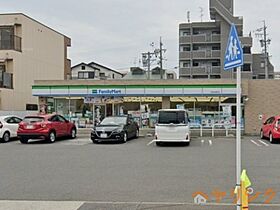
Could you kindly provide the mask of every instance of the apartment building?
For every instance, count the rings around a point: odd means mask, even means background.
[[[9,14],[0,14],[0,111],[23,111],[38,110],[38,99],[32,96],[32,85],[34,84],[34,80],[43,80],[47,79],[56,80],[63,80],[70,76],[71,61],[67,57],[67,47],[71,46],[71,39],[64,35],[24,14],[20,13],[13,13]]]
[[[234,23],[237,29],[240,40],[243,48],[244,58],[244,64],[242,67],[242,78],[255,79],[262,79],[265,74],[265,69],[260,65],[264,62],[264,58],[261,54],[253,55],[251,51],[253,38],[250,35],[246,36],[243,32],[243,18],[234,16],[234,4],[233,0],[209,0],[210,17],[212,21],[206,22],[199,22],[183,23],[179,25],[179,77],[183,79],[210,79],[231,78],[235,78],[235,74],[234,71],[223,71],[224,55],[227,46],[228,36],[230,30],[231,24]],[[269,63],[269,77],[273,78],[274,67]]]
[[[85,63],[83,62],[71,67],[71,79],[74,80],[103,80],[120,79],[123,77],[122,73],[102,65],[95,62]]]

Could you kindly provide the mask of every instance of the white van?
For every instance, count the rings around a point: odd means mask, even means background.
[[[185,145],[189,145],[190,141],[190,134],[189,121],[188,116],[186,111],[182,109],[161,109],[163,110],[159,110],[157,123],[155,129],[155,138],[152,142],[156,142],[157,145],[161,145],[164,142],[181,142],[187,144]]]

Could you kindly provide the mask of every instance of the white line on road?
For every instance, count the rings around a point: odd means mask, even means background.
[[[204,140],[201,140],[201,143],[204,144]]]
[[[263,146],[259,144],[253,140],[251,140],[252,143],[260,147],[261,146]]]
[[[258,140],[259,142],[266,146],[268,146],[270,145],[261,140]]]
[[[213,142],[212,144],[212,140],[207,140],[209,141],[209,145],[212,146]]]

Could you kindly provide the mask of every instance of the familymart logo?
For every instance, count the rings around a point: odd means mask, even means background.
[[[122,93],[121,89],[93,89],[92,92],[92,94],[103,95],[118,95]]]

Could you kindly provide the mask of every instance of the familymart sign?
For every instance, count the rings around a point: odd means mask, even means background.
[[[236,92],[236,84],[220,84],[214,85],[204,84],[202,85],[98,85],[94,86],[88,85],[66,85],[62,86],[58,85],[34,85],[32,88],[32,92],[33,96],[45,96],[52,97],[59,96],[72,97],[78,96],[83,97],[106,96],[131,97],[144,96],[149,97],[172,96],[235,96]]]

